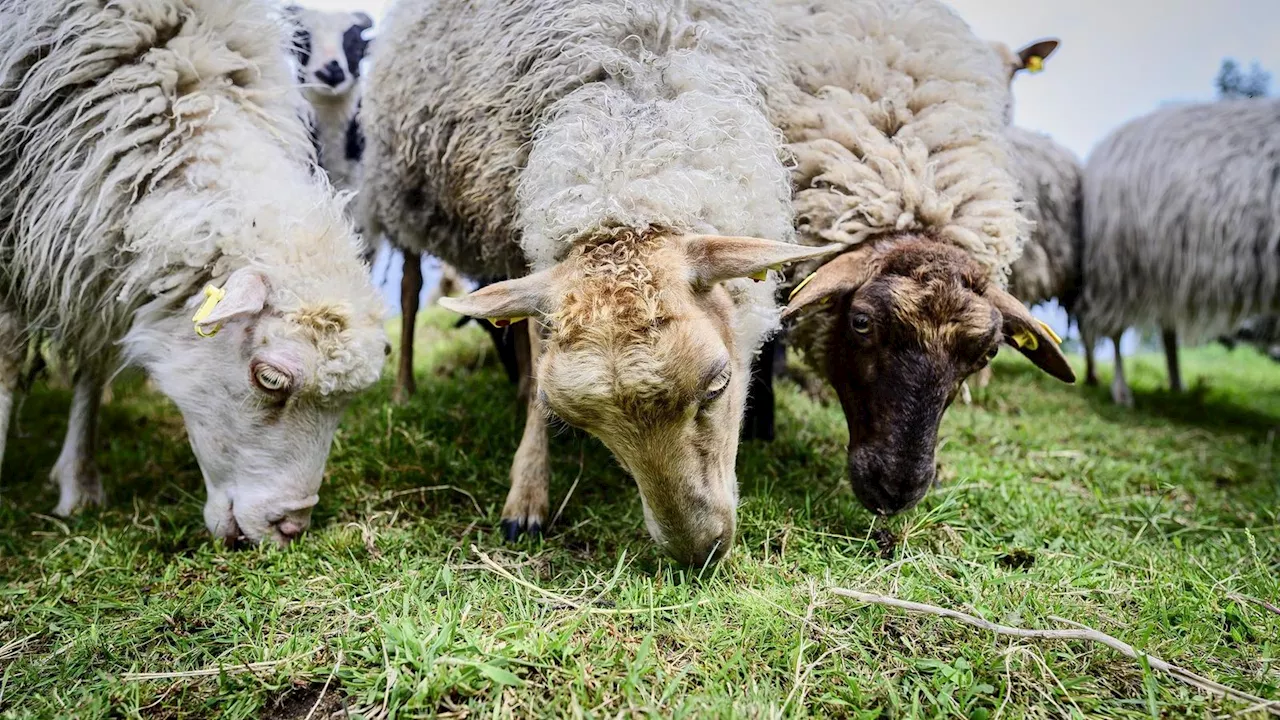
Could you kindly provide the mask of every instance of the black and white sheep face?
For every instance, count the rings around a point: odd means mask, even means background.
[[[183,311],[144,331],[135,331],[124,339],[130,354],[144,365],[157,385],[180,409],[208,491],[204,514],[209,531],[219,539],[286,544],[306,530],[319,492],[329,450],[347,399],[376,381],[388,347],[377,318],[355,318],[343,307],[281,308],[270,303],[271,282],[257,270],[247,268],[234,272],[222,287],[225,295],[205,316],[195,311],[205,296],[190,297]]]
[[[346,95],[355,87],[360,76],[360,65],[367,52],[369,42],[364,35],[372,26],[372,20],[366,13],[323,12],[291,6],[287,10],[297,24],[294,41],[294,53],[300,81],[308,94],[314,97],[336,97]]]

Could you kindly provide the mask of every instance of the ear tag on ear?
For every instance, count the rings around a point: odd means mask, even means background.
[[[1023,330],[1013,335],[1012,340],[1017,347],[1035,351],[1038,347],[1038,340],[1034,333],[1028,330]]]
[[[1042,57],[1038,56],[1030,56],[1025,64],[1025,68],[1031,73],[1038,73],[1042,71],[1044,67],[1044,61]]]
[[[203,291],[206,298],[192,319],[196,333],[202,337],[213,337],[221,329],[221,323],[207,332],[201,328],[201,324],[210,316],[220,301],[224,299],[226,294],[225,290],[211,285],[206,285]]]
[[[528,319],[525,317],[512,317],[510,318],[488,318],[488,320],[494,327],[499,328],[506,327],[514,323]]]
[[[1061,345],[1063,341],[1050,326],[1042,321],[1036,320],[1042,329],[1056,344]]]
[[[794,299],[795,296],[815,277],[816,273],[812,273],[807,276],[798,283],[789,294],[788,300]]]
[[[769,270],[780,271],[783,269],[783,264],[775,264],[752,274],[748,275],[749,278],[757,282],[765,281],[767,278],[767,274]]]

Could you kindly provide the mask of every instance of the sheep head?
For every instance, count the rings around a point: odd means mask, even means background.
[[[275,293],[267,270],[244,268],[232,272],[220,290],[195,294],[174,310],[154,312],[145,307],[125,341],[129,354],[146,368],[158,387],[179,406],[209,494],[203,516],[214,537],[288,543],[309,525],[312,507],[316,504],[329,450],[344,407],[353,394],[376,382],[388,347],[380,318],[371,312],[358,313],[345,305],[304,304],[290,293]]]
[[[539,401],[553,415],[600,438],[635,480],[640,490],[646,525],[653,538],[675,559],[697,567],[727,554],[735,532],[737,495],[735,465],[737,444],[754,347],[740,348],[734,303],[726,284],[753,276],[761,279],[770,268],[830,251],[762,239],[619,230],[594,240],[578,243],[566,258],[553,267],[524,278],[493,284],[460,299],[441,298],[441,304],[465,315],[495,319],[532,316],[548,333],[535,373]]]
[[[290,5],[285,8],[286,15],[295,23],[293,53],[298,69],[298,76],[306,94],[313,103],[345,96],[357,87],[361,71],[361,63],[368,53],[369,40],[364,35],[374,26],[370,16],[362,12],[323,12]]]
[[[823,265],[794,292],[783,317],[813,311],[797,331],[801,346],[810,352],[836,390],[845,413],[849,432],[848,468],[854,492],[865,506],[879,514],[892,514],[916,505],[933,483],[936,475],[935,447],[941,419],[967,377],[988,364],[1002,342],[1015,347],[1041,369],[1066,383],[1074,382],[1074,374],[1050,333],[1011,295],[991,282],[987,273],[963,251],[951,245],[922,238],[904,238],[858,247]]]

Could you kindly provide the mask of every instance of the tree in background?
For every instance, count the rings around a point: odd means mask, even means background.
[[[1271,77],[1270,73],[1264,71],[1256,61],[1251,64],[1249,71],[1245,73],[1234,59],[1228,58],[1223,61],[1214,83],[1221,99],[1252,98],[1263,97],[1268,94]]]

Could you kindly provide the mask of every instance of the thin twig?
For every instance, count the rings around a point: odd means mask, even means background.
[[[704,599],[694,602],[668,606],[633,608],[599,608],[586,605],[561,594],[544,589],[513,574],[492,559],[473,544],[471,549],[480,559],[486,568],[511,582],[527,589],[541,596],[544,600],[563,605],[577,611],[601,615],[624,615],[692,608],[711,603],[711,599]]]
[[[1256,604],[1266,609],[1275,614],[1280,615],[1280,608],[1275,605],[1264,600],[1245,595],[1233,593],[1229,593],[1228,596],[1239,601],[1244,601]]]
[[[902,600],[891,597],[840,588],[832,588],[834,594],[866,603],[891,607],[948,618],[1002,635],[1036,639],[1082,640],[1102,644],[1134,660],[1145,659],[1150,668],[1166,673],[1181,681],[1211,694],[1253,704],[1276,716],[1280,716],[1280,701],[1269,700],[1234,689],[1167,662],[1153,655],[1140,652],[1128,644],[1112,636],[1080,624],[1051,615],[1050,620],[1074,626],[1075,630],[1057,630],[1025,629],[994,623],[972,615],[931,605]]]
[[[582,476],[584,464],[584,448],[580,446],[580,459],[578,472],[571,486],[547,527],[548,530],[556,524],[579,483]]]
[[[329,687],[332,680],[340,668],[343,660],[343,653],[340,649],[336,663],[322,688],[321,692],[315,703],[304,719],[305,720],[311,720],[311,719],[321,704]]]
[[[380,505],[388,502],[398,497],[414,494],[420,494],[444,490],[450,490],[462,494],[468,498],[479,515],[484,516],[484,513],[475,497],[469,492],[459,487],[451,485],[435,485],[433,486],[426,486],[393,492],[378,501],[375,505]]]
[[[170,679],[208,677],[217,676],[223,673],[244,672],[254,673],[258,670],[270,669],[276,666],[296,660],[296,657],[234,665],[230,665],[187,671],[140,673],[122,673],[120,679],[126,681],[144,681]]]

